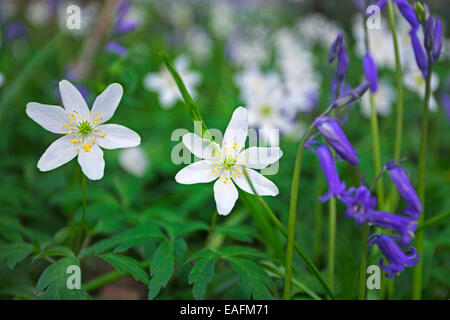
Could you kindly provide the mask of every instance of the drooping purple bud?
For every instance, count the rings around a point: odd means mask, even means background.
[[[412,45],[414,52],[417,65],[421,71],[424,78],[427,78],[428,68],[428,59],[424,50],[417,36],[416,31],[418,30],[413,29],[409,32],[411,39]]]
[[[330,64],[335,60],[339,53],[340,48],[343,41],[343,36],[342,32],[339,32],[332,44],[329,51],[328,60]]]
[[[424,42],[425,48],[427,52],[431,52],[433,48],[434,38],[434,20],[433,16],[430,15],[425,25],[424,38]]]
[[[417,221],[414,221],[409,218],[381,211],[372,210],[368,214],[368,222],[373,225],[382,228],[391,230],[396,232],[400,234],[399,240],[399,244],[406,245],[410,243],[414,237],[414,233],[417,228]]]
[[[443,34],[442,27],[440,19],[436,19],[434,30],[434,35],[433,54],[433,62],[437,61],[441,53],[443,44]]]
[[[318,129],[327,142],[330,144],[340,157],[355,165],[359,163],[357,155],[357,152],[354,148],[350,143],[339,124],[331,118],[326,116],[315,118],[314,124]]]
[[[345,193],[346,189],[345,182],[340,181],[340,180],[336,165],[335,160],[329,147],[318,142],[314,141],[309,143],[307,147],[312,151],[316,153],[324,175],[327,181],[328,186],[329,190],[325,195],[319,197],[320,202],[325,202],[332,197],[339,198],[341,194]],[[312,146],[313,144],[317,145],[316,151]]]
[[[406,19],[413,29],[415,29],[419,26],[419,22],[417,18],[413,7],[405,0],[396,0],[397,6],[400,12],[405,19]]]
[[[376,244],[383,255],[389,264],[390,265],[384,265],[382,257],[380,260],[380,267],[386,272],[385,276],[390,279],[404,271],[405,266],[414,267],[419,261],[419,255],[414,247],[409,247],[406,249],[412,252],[407,254],[402,251],[399,247],[394,240],[397,237],[390,237],[384,234],[372,234],[368,240],[368,244],[371,245]]]
[[[368,217],[375,207],[377,203],[376,198],[371,195],[370,191],[362,181],[361,184],[358,188],[351,188],[348,190],[346,195],[341,198],[342,202],[346,204],[347,208],[345,212],[345,216],[349,218],[355,219],[356,224],[359,225],[363,224],[367,222]],[[349,195],[353,193],[354,191],[354,195]]]
[[[366,79],[366,80],[370,82],[370,89],[372,92],[376,92],[378,87],[378,74],[376,65],[374,60],[368,51],[365,55],[363,63],[364,71]]]
[[[346,51],[345,45],[342,41],[341,45],[341,49],[340,47],[337,63],[336,74],[338,80],[342,82],[345,78],[346,73],[348,68],[349,60]]]
[[[422,204],[416,192],[412,186],[406,173],[403,168],[399,165],[395,164],[393,161],[389,161],[384,168],[388,171],[392,181],[401,196],[406,202],[409,206],[404,211],[414,220],[418,220],[419,216],[423,209]]]
[[[354,89],[347,92],[345,92],[337,99],[333,102],[331,106],[334,108],[342,108],[350,105],[362,97],[363,94],[369,89],[371,82],[367,81],[362,84]]]

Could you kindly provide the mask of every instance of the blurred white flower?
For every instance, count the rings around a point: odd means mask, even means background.
[[[201,61],[201,62],[209,59],[211,55],[212,47],[212,41],[210,35],[206,31],[199,27],[195,27],[190,29],[186,35],[185,40],[185,44],[192,55],[195,59]]]
[[[144,176],[148,166],[148,159],[147,155],[143,149],[140,146],[132,148],[127,148],[123,150],[119,153],[119,163],[122,168],[126,171],[138,177]]]
[[[297,29],[300,36],[304,39],[309,42],[317,43],[327,50],[329,48],[341,29],[335,22],[320,14],[316,13],[301,18],[297,25]]]
[[[26,12],[27,19],[35,26],[41,26],[49,24],[51,21],[51,12],[50,7],[46,0],[42,0],[38,1],[31,1],[28,6]]]
[[[238,191],[235,185],[244,191],[253,194],[253,191],[244,174],[247,174],[257,194],[261,196],[276,196],[279,192],[275,184],[253,169],[262,169],[279,160],[283,153],[279,147],[266,148],[262,147],[253,147],[243,150],[247,138],[248,126],[247,110],[239,106],[234,112],[225,132],[221,148],[217,143],[201,138],[194,134],[190,133],[183,135],[183,143],[195,156],[202,159],[187,166],[178,172],[174,179],[179,183],[185,184],[208,183],[217,180],[214,184],[214,196],[218,213],[222,215],[228,215],[233,208],[238,197]]]
[[[394,101],[395,95],[395,91],[393,87],[388,83],[380,79],[377,92],[374,95],[375,108],[378,115],[383,117],[388,115],[391,113],[392,105]],[[371,114],[370,97],[369,93],[367,93],[362,96],[361,101],[361,112],[365,117],[370,118]]]
[[[165,65],[163,65],[159,72],[147,74],[144,78],[143,83],[144,87],[148,89],[159,93],[159,99],[161,106],[165,109],[171,108],[177,100],[182,100],[182,96],[172,76],[167,69]],[[196,93],[195,87],[201,82],[201,74],[188,70],[189,64],[189,58],[185,55],[179,55],[174,61],[174,66],[184,83],[191,96],[195,99]]]
[[[68,162],[78,155],[78,161],[84,174],[91,180],[97,180],[103,178],[105,165],[102,148],[107,149],[127,148],[138,146],[141,141],[140,136],[135,132],[123,126],[115,124],[103,124],[113,116],[123,94],[122,85],[115,83],[110,85],[95,99],[91,112],[80,92],[68,80],[62,80],[59,84],[60,93],[64,108],[58,106],[41,104],[34,102],[27,103],[26,114],[45,129],[51,132],[64,135],[50,145],[38,161],[37,167],[42,171],[50,171]]]
[[[3,85],[5,78],[3,74],[3,73],[0,72],[0,87]]]
[[[387,22],[385,19],[381,19],[381,29],[368,29],[369,43],[371,54],[379,68],[383,67],[394,68],[395,66],[395,59],[393,42],[391,33]],[[353,35],[356,41],[356,51],[362,58],[366,53],[365,38],[364,29],[366,25],[362,23],[362,19],[360,15],[356,15],[353,20]]]
[[[235,28],[235,14],[233,6],[228,2],[224,0],[219,0],[215,1],[210,1],[210,23],[214,34],[220,38],[228,38]]]
[[[416,92],[419,96],[423,99],[425,95],[425,91],[426,83],[420,70],[415,65],[404,72],[403,81],[406,87],[412,91]],[[429,104],[430,110],[435,111],[437,110],[437,103],[434,97],[433,93],[438,89],[439,83],[439,78],[436,73],[432,73],[431,80],[431,87],[430,106]]]
[[[234,65],[241,67],[252,65],[262,65],[267,61],[269,57],[269,53],[266,46],[265,41],[258,39],[249,38],[245,37],[237,37],[230,41],[229,45],[230,51],[230,58]]]

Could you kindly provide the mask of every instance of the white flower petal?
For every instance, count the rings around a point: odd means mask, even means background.
[[[159,90],[162,86],[162,79],[159,73],[148,73],[144,78],[143,83],[144,87],[148,89],[149,90],[155,91]]]
[[[187,133],[182,137],[183,144],[187,147],[189,151],[197,157],[203,159],[210,159],[215,157],[215,152],[219,151],[217,144],[210,141],[210,140],[201,138],[197,135],[192,133]]]
[[[83,173],[91,180],[98,180],[102,178],[104,174],[105,162],[103,158],[103,151],[96,145],[92,145],[89,151],[87,152],[83,149],[80,150],[78,158],[78,162],[80,165]]]
[[[62,125],[67,123],[66,113],[64,109],[58,106],[42,104],[33,102],[29,102],[26,107],[26,114],[45,129],[51,132],[60,134],[61,132],[66,131]]]
[[[147,169],[149,161],[147,155],[142,147],[135,147],[133,148],[127,148],[121,151],[119,155],[119,163],[122,168],[128,172],[138,177],[143,177]]]
[[[176,174],[175,179],[178,183],[182,184],[186,184],[207,183],[213,181],[218,177],[211,172],[216,168],[213,162],[208,160],[202,160],[197,162],[196,162],[187,166],[181,170]]]
[[[109,120],[113,115],[118,106],[123,94],[123,89],[121,85],[117,83],[113,83],[106,88],[95,100],[92,108],[91,119],[92,123],[95,118],[100,119],[98,123],[103,123]]]
[[[228,215],[234,207],[235,203],[238,198],[238,192],[235,186],[231,181],[222,179],[218,179],[214,185],[214,196],[218,213],[221,215]]]
[[[227,148],[227,151],[230,151],[237,155],[240,150],[244,147],[247,136],[248,126],[248,117],[247,110],[242,107],[238,107],[234,112],[225,132],[223,141],[222,145],[222,149]]]
[[[73,111],[77,111],[80,116],[84,116],[86,120],[89,119],[89,109],[84,99],[81,94],[75,86],[66,80],[59,81],[59,88],[61,96],[62,101],[66,112],[72,113]]]
[[[254,187],[257,194],[261,196],[274,196],[278,195],[279,191],[276,185],[261,174],[249,168],[248,175],[250,180]],[[244,191],[249,193],[254,194],[253,191],[244,174],[240,174],[232,178],[238,187]]]
[[[130,129],[120,125],[114,124],[108,124],[104,125],[101,125],[98,130],[99,135],[105,133],[104,137],[97,136],[95,140],[100,147],[107,149],[127,148],[131,147],[135,147],[139,145],[141,141],[140,137],[137,133]]]
[[[51,144],[44,153],[39,160],[37,166],[40,171],[47,171],[52,170],[68,162],[74,158],[78,153],[74,145],[70,141],[74,139],[74,135],[68,135],[58,139]]]
[[[257,169],[262,169],[275,162],[279,160],[283,154],[279,147],[251,147],[243,151],[242,151],[238,158],[238,163],[244,161],[246,167]]]

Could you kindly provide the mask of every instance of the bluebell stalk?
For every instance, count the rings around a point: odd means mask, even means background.
[[[325,195],[319,197],[320,202],[325,202],[331,198],[331,197],[340,198],[341,195],[346,193],[346,187],[345,183],[340,180],[338,172],[336,166],[335,160],[331,151],[329,147],[320,143],[316,141],[309,139],[305,146],[317,155],[320,164],[324,175],[327,181],[328,186],[329,190]],[[318,146],[315,150],[313,146],[314,145]]]
[[[327,116],[322,116],[315,119],[313,125],[317,127],[317,128],[328,143],[336,152],[340,157],[355,165],[359,163],[356,150],[350,143],[343,131],[338,122]]]
[[[374,234],[369,237],[368,244],[371,245],[376,244],[383,255],[389,264],[388,266],[383,263],[383,258],[380,259],[380,265],[382,269],[386,272],[385,276],[390,279],[404,271],[406,266],[411,267],[415,266],[419,261],[419,255],[414,247],[408,247],[407,250],[412,251],[407,255],[397,244],[394,240],[398,240],[398,237],[390,237],[384,234]]]
[[[411,219],[416,220],[418,219],[421,212],[422,212],[423,208],[422,204],[406,173],[403,168],[399,165],[395,164],[393,161],[389,161],[386,165],[385,168],[388,172],[394,185],[395,185],[399,193],[403,199],[407,202],[408,206],[404,211],[406,213],[410,216]]]
[[[331,107],[334,108],[341,108],[346,107],[350,105],[361,98],[364,93],[368,90],[372,82],[366,81],[354,89],[353,89],[343,93],[343,94],[332,103]]]

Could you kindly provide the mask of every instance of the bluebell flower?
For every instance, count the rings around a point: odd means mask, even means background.
[[[396,4],[400,12],[405,19],[410,24],[412,29],[416,29],[419,25],[419,22],[415,13],[413,6],[406,0],[393,0],[392,2]],[[377,3],[377,4],[380,8],[380,10],[386,9],[385,8],[387,4],[387,0],[382,0]]]
[[[328,143],[337,153],[340,157],[355,165],[359,163],[356,150],[350,143],[342,129],[338,123],[330,117],[324,116],[315,119],[314,124]]]
[[[405,200],[408,206],[404,211],[414,220],[418,220],[419,216],[423,209],[422,204],[415,190],[411,184],[409,180],[408,176],[404,170],[401,166],[394,163],[393,161],[389,161],[386,165],[385,168],[388,172],[401,197]]]
[[[418,67],[421,71],[424,78],[427,78],[428,68],[428,58],[422,45],[417,35],[417,29],[413,29],[409,32],[410,36],[412,45],[416,61]]]
[[[370,89],[372,92],[376,92],[378,88],[378,74],[376,64],[373,58],[369,52],[367,52],[364,57],[363,64],[365,76],[366,80],[370,82]]]
[[[374,234],[369,237],[368,242],[369,246],[370,245],[376,244],[383,255],[389,264],[388,266],[383,263],[383,258],[380,259],[380,267],[386,272],[385,276],[390,279],[404,271],[405,266],[412,267],[416,265],[419,261],[419,255],[414,247],[410,247],[406,248],[411,252],[406,255],[393,239],[397,239],[397,237],[390,237],[384,234]]]
[[[335,160],[329,147],[318,142],[310,139],[306,145],[307,148],[316,153],[325,178],[326,178],[329,190],[325,195],[319,197],[319,199],[322,203],[326,201],[333,196],[336,198],[338,198],[346,192],[346,188],[345,183],[340,180],[338,172],[336,166]],[[313,146],[314,145],[318,146],[315,150]]]
[[[388,229],[396,232],[401,235],[398,239],[399,243],[403,245],[406,245],[410,243],[414,237],[414,234],[417,228],[417,221],[410,219],[410,218],[397,215],[382,211],[372,210],[367,214],[367,220],[370,224],[384,229]]]
[[[361,184],[358,188],[349,188],[345,196],[341,197],[341,201],[345,203],[347,207],[345,214],[346,217],[354,219],[357,225],[361,225],[368,222],[368,217],[377,205],[377,201],[375,197],[371,195],[370,191],[362,181]]]

